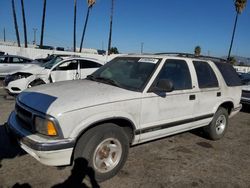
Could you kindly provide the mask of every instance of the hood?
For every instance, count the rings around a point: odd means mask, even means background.
[[[39,64],[31,64],[30,66],[26,68],[19,71],[17,72],[27,73],[36,74],[40,74],[45,68],[40,66]]]
[[[49,115],[56,116],[68,112],[89,107],[114,102],[122,101],[141,97],[141,93],[127,90],[106,84],[88,80],[76,80],[74,81],[70,81],[58,82],[50,84],[43,85],[28,89],[18,95],[18,101],[27,106],[33,109]]]

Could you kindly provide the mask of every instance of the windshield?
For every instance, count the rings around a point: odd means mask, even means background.
[[[137,91],[141,91],[146,84],[150,77],[154,71],[158,62],[162,59],[150,58],[140,58],[122,57],[118,57],[103,66],[87,78],[88,79],[112,85],[126,89]]]
[[[63,60],[61,57],[56,57],[47,62],[41,65],[43,67],[46,69],[51,69],[54,65]]]
[[[243,74],[239,74],[239,75],[241,79],[242,84],[245,85],[250,85],[250,73],[241,73]]]

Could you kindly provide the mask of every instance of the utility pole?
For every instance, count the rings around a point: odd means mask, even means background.
[[[34,36],[33,44],[36,45],[36,36],[37,28],[33,28]]]
[[[3,31],[4,37],[4,42],[6,42],[6,38],[5,27]]]
[[[110,54],[111,45],[112,39],[112,31],[113,19],[114,5],[114,0],[110,0],[112,1],[111,8],[110,23],[109,39],[108,44],[108,54]]]

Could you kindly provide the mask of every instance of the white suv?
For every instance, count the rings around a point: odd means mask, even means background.
[[[70,80],[83,79],[88,75],[92,73],[104,64],[104,61],[99,60],[94,58],[81,57],[67,56],[62,56],[58,55],[60,56],[56,56],[49,61],[41,65],[33,65],[25,69],[19,70],[12,74],[6,76],[3,83],[8,93],[13,95],[18,94],[24,90],[31,87],[39,85],[44,84],[61,81]]]
[[[99,181],[105,180],[115,175],[124,164],[128,154],[129,146],[160,138],[196,128],[203,127],[205,132],[211,139],[216,140],[222,138],[228,127],[228,118],[236,114],[241,108],[240,100],[241,96],[241,84],[238,75],[230,64],[205,57],[197,57],[186,54],[174,54],[170,55],[160,54],[158,55],[129,55],[115,58],[92,74],[84,80],[63,82],[35,87],[21,93],[16,100],[16,107],[9,117],[7,129],[18,138],[22,148],[43,164],[56,166],[72,164],[75,159],[80,158],[86,159],[95,172],[95,178]]]

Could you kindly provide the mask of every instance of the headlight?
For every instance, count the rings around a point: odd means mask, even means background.
[[[34,123],[35,125],[35,129],[38,133],[49,136],[55,136],[59,135],[57,133],[56,127],[54,122],[48,119],[43,118],[38,116],[36,116],[35,119]]]

